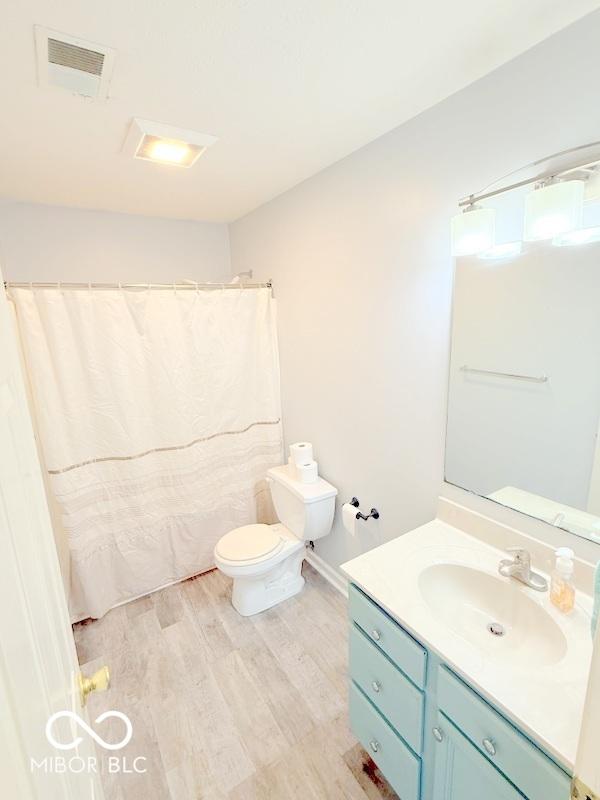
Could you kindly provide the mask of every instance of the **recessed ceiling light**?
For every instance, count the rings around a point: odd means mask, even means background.
[[[179,142],[159,139],[150,142],[150,146],[144,149],[148,152],[148,159],[180,164],[188,158],[191,151],[190,147],[186,144]]]
[[[190,166],[200,154],[197,146],[189,145],[182,141],[167,139],[162,139],[151,136],[145,136],[141,141],[134,155],[137,158],[182,166]]]
[[[183,167],[191,167],[207,148],[217,141],[217,137],[146,120],[135,118],[132,122],[123,150],[135,158]]]

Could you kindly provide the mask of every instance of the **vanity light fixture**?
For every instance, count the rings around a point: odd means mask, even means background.
[[[556,246],[569,246],[585,244],[600,241],[600,226],[583,228],[566,233],[556,237],[553,239],[552,244]]]
[[[494,245],[495,225],[495,213],[494,209],[469,205],[463,211],[452,218],[451,224],[452,256],[459,256],[476,255],[488,250]]]
[[[578,179],[545,183],[536,188],[525,197],[525,214],[524,237],[525,241],[532,241],[550,239],[575,230],[581,227],[583,213],[584,181]]]
[[[477,255],[491,259],[518,255],[520,245],[517,241],[494,247],[494,208],[481,208],[480,203],[491,201],[494,197],[527,187],[536,187],[525,197],[524,241],[552,240],[557,245],[595,241],[595,233],[584,233],[570,238],[566,236],[582,229],[584,201],[600,201],[600,141],[595,141],[551,154],[511,172],[488,186],[459,200],[458,207],[463,213],[452,217],[452,256]]]
[[[515,241],[498,244],[479,254],[479,258],[487,260],[493,260],[513,258],[519,255],[522,251],[522,241]]]
[[[182,167],[191,167],[204,152],[210,146],[217,141],[217,137],[138,118],[133,118],[124,146],[123,151],[135,158]]]

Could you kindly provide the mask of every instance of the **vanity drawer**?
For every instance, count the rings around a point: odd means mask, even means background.
[[[417,754],[421,754],[422,746],[423,712],[423,695],[379,649],[375,647],[360,629],[353,625],[350,634],[350,676],[408,744]]]
[[[426,650],[353,584],[349,587],[349,612],[352,619],[365,633],[369,638],[376,643],[419,688],[424,688],[426,675]]]
[[[529,800],[564,800],[569,797],[570,780],[566,773],[522,734],[515,729],[507,720],[445,667],[440,667],[438,675],[438,705],[441,710],[501,772],[505,774]]]
[[[420,782],[421,762],[401,740],[355,684],[351,682],[349,699],[351,728],[367,752],[377,764],[392,787],[403,800],[418,800],[420,793]]]

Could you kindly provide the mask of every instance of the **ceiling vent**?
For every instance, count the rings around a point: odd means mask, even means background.
[[[107,99],[116,51],[106,47],[39,26],[35,26],[35,34],[38,70],[38,78],[40,86],[52,86],[65,89],[75,94],[96,99]]]

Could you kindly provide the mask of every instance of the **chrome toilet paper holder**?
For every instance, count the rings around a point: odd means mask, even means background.
[[[376,508],[372,508],[368,515],[363,514],[361,511],[357,511],[356,515],[356,519],[367,520],[372,517],[374,519],[379,519],[380,515]],[[356,508],[359,508],[360,504],[359,499],[353,496],[349,503]]]

